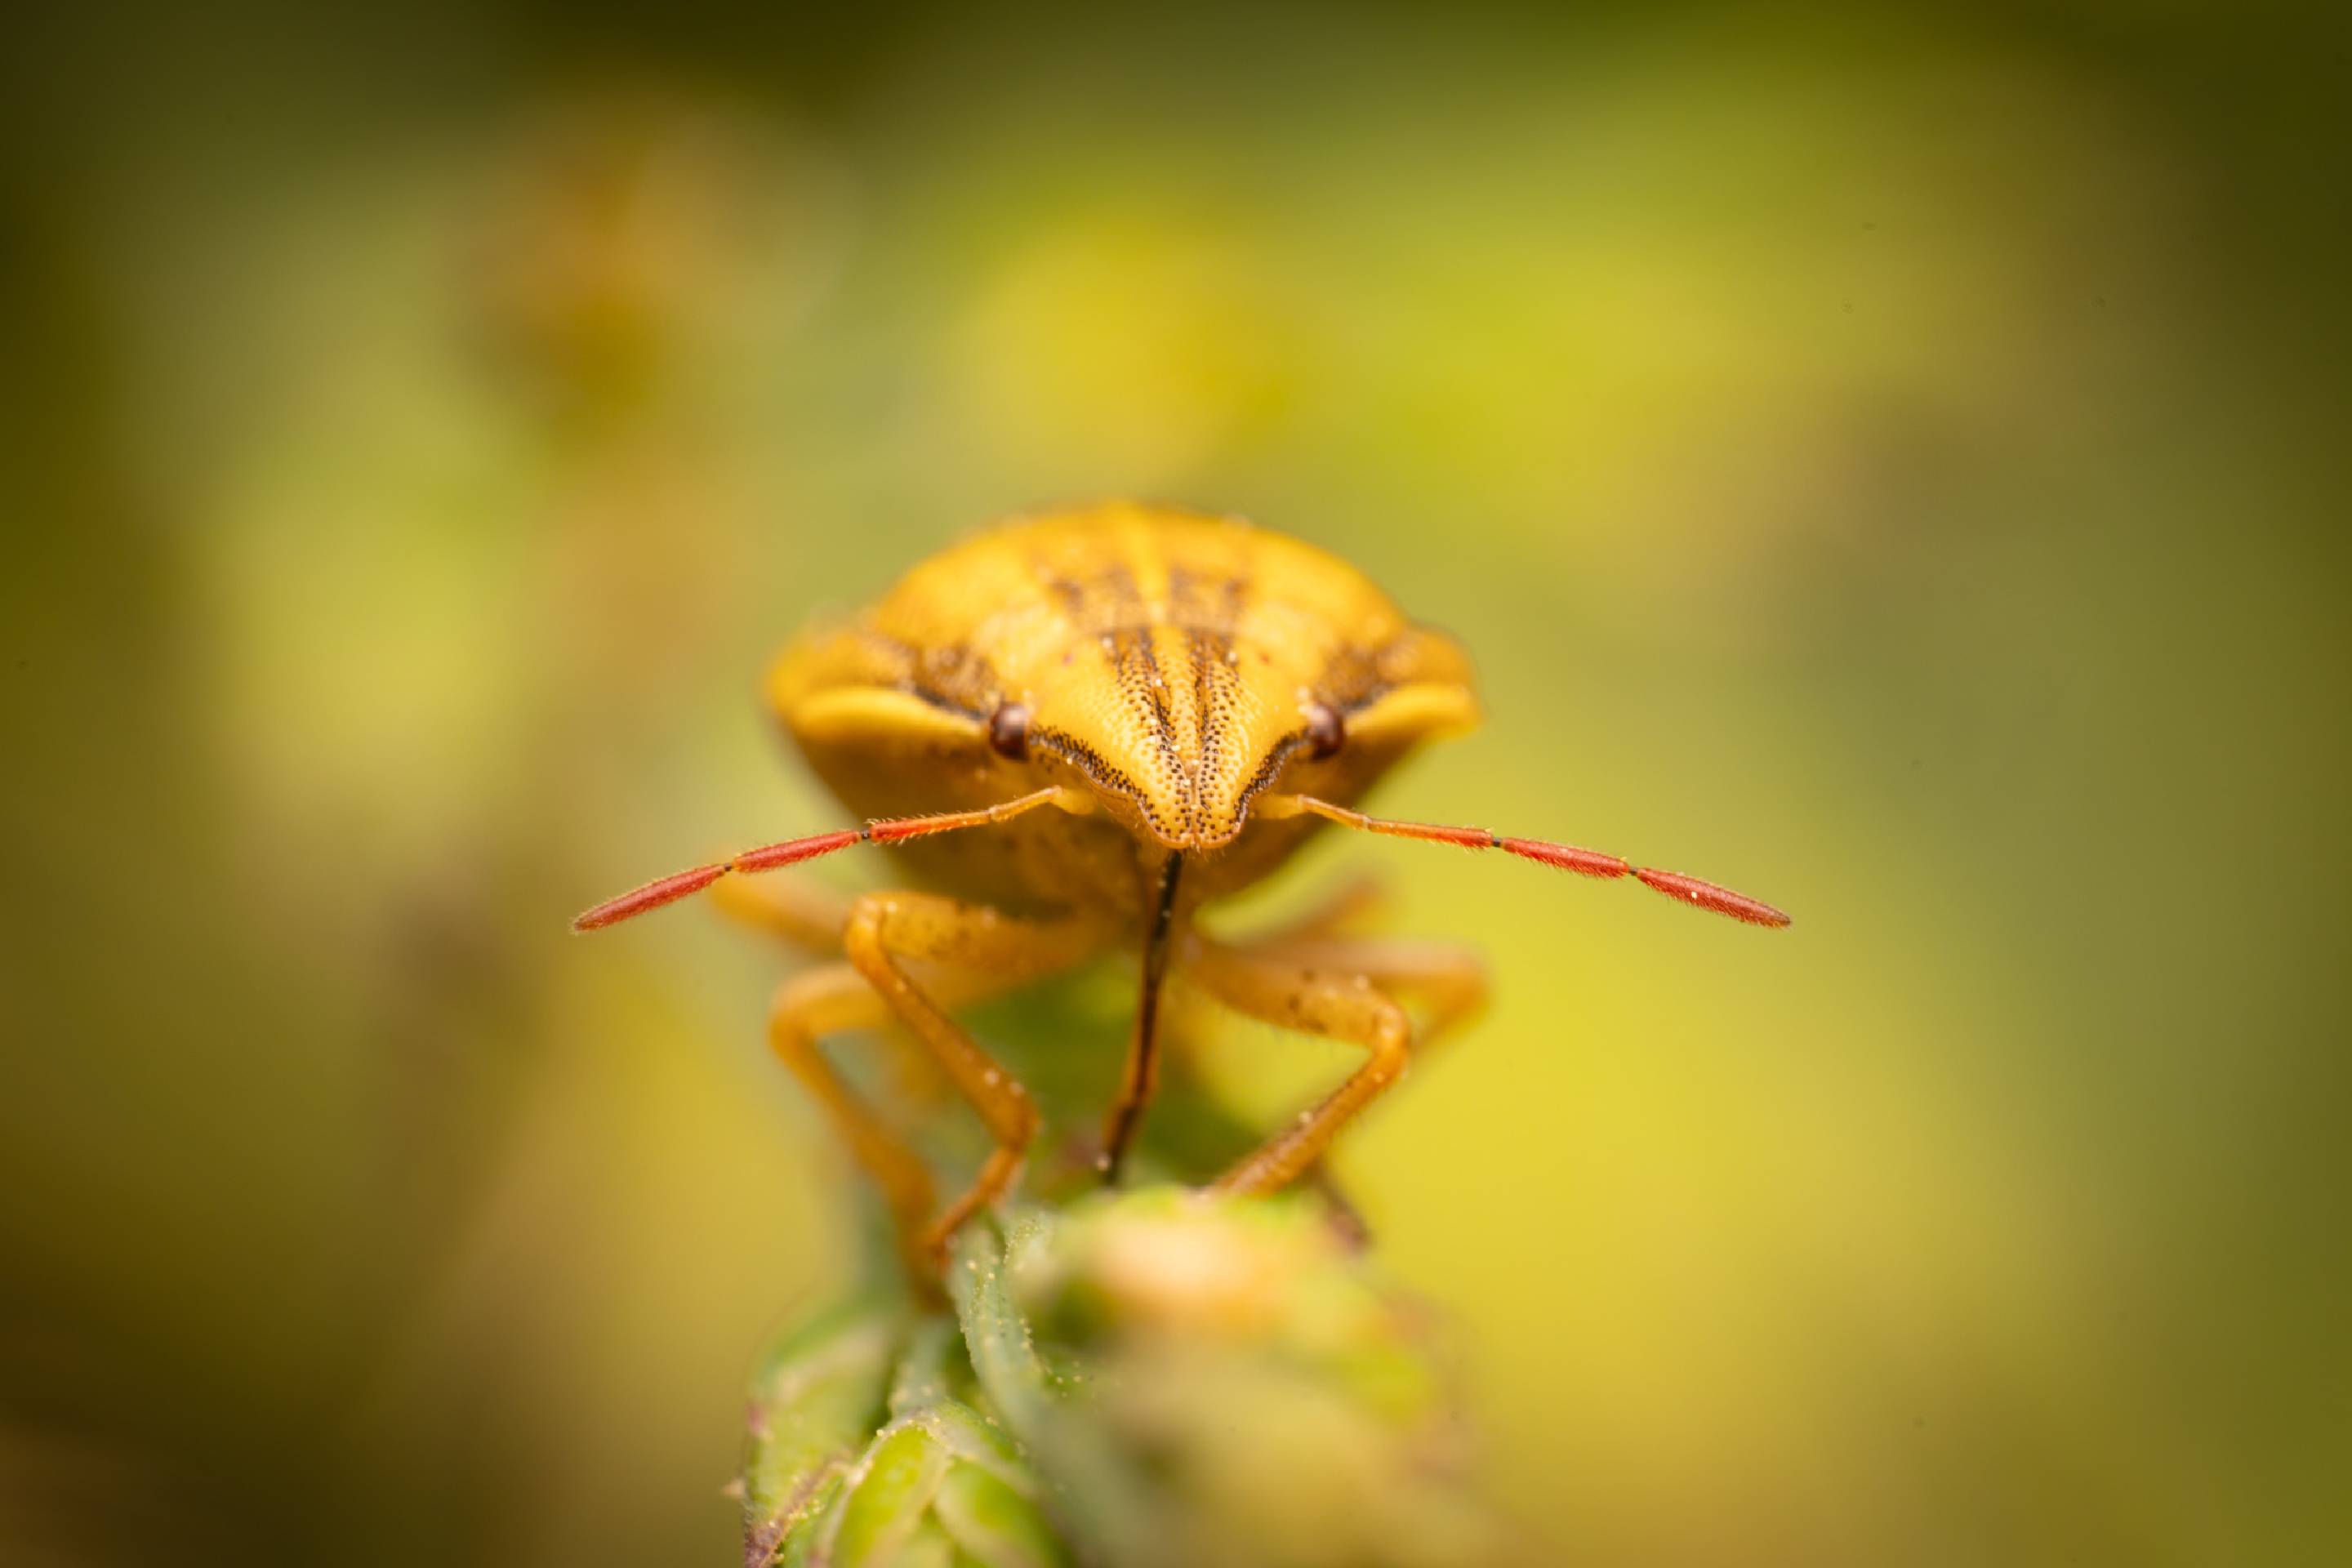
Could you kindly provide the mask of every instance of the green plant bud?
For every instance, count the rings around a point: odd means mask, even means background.
[[[843,1495],[814,1531],[812,1562],[835,1568],[902,1568],[936,1563],[945,1568],[1055,1568],[1067,1560],[1037,1500],[1037,1482],[1010,1442],[969,1406],[943,1401],[886,1426],[845,1481]]]
[[[885,1416],[887,1397],[910,1331],[908,1309],[888,1299],[861,1298],[835,1305],[782,1335],[767,1352],[752,1382],[741,1488],[748,1568],[792,1559],[785,1545],[801,1525],[823,1513],[838,1495],[842,1482]]]
[[[961,1237],[950,1280],[979,1382],[1049,1484],[1056,1513],[1087,1558],[1121,1568],[1170,1568],[1210,1562],[1233,1568],[1438,1568],[1506,1560],[1504,1533],[1471,1487],[1465,1431],[1431,1342],[1430,1317],[1343,1243],[1313,1194],[1226,1201],[1167,1188],[1088,1197],[1059,1215],[1031,1211],[1015,1221],[1001,1244],[977,1226]]]
[[[920,1316],[893,1299],[862,1299],[824,1312],[783,1337],[765,1359],[755,1381],[743,1481],[747,1568],[1056,1568],[1067,1559],[1038,1501],[1039,1485],[1011,1439],[961,1398],[971,1379],[952,1320]]]
[[[1166,1187],[1085,1196],[1063,1211],[1031,1208],[967,1225],[956,1238],[947,1282],[956,1315],[925,1313],[899,1296],[869,1297],[822,1314],[779,1342],[758,1375],[744,1482],[749,1568],[1454,1568],[1525,1559],[1472,1487],[1466,1432],[1433,1342],[1432,1318],[1349,1246],[1316,1194],[1224,1200]]]

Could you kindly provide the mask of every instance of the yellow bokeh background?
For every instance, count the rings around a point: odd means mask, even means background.
[[[1524,866],[1369,840],[1321,846],[1276,900],[1376,867],[1402,928],[1472,941],[1492,959],[1495,1005],[1351,1139],[1340,1163],[1397,1276],[1445,1310],[1497,1497],[1557,1561],[1622,1563],[2326,1563],[2352,1550],[2347,942],[2347,232],[2338,48],[2291,10],[2204,17],[2193,7],[1509,10],[1205,10],[1150,23],[1057,7],[801,17],[701,1],[650,16],[518,6],[88,8],[43,16],[11,65],[0,190],[21,220],[0,303],[0,708],[11,756],[0,791],[0,1561],[621,1563],[730,1560],[741,1378],[765,1330],[841,1283],[853,1258],[843,1163],[758,1040],[776,958],[693,910],[585,942],[563,929],[577,907],[712,850],[839,823],[756,710],[762,662],[808,616],[855,607],[929,550],[1007,510],[1112,494],[1235,510],[1346,553],[1479,658],[1489,723],[1395,779],[1385,810],[1590,844],[1753,890],[1799,917],[1776,937]],[[1324,1047],[1236,1026],[1213,1064],[1265,1116],[1341,1065]]]

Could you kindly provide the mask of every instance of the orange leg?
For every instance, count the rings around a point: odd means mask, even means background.
[[[987,1126],[998,1145],[971,1186],[934,1219],[916,1242],[921,1255],[935,1265],[950,1236],[971,1215],[1010,1191],[1038,1127],[1038,1115],[1027,1091],[948,1016],[936,991],[955,1002],[1000,993],[1072,967],[1097,950],[1102,937],[1097,924],[1076,920],[1024,920],[938,895],[898,892],[866,894],[853,904],[842,937],[847,961],[923,1047]],[[908,972],[908,962],[917,964],[925,983]]]
[[[1416,1055],[1475,1017],[1485,1005],[1488,988],[1485,962],[1474,950],[1446,942],[1421,938],[1324,936],[1283,935],[1249,947],[1260,958],[1290,962],[1320,973],[1360,975],[1384,991],[1424,1001],[1427,1014],[1412,1043]]]
[[[851,1030],[879,1029],[887,1024],[891,1014],[862,975],[849,964],[835,963],[793,976],[778,988],[767,1027],[771,1047],[828,1115],[854,1158],[882,1192],[909,1267],[922,1267],[916,1241],[936,1205],[933,1180],[925,1162],[899,1133],[884,1122],[828,1062],[817,1043],[825,1037]]]
[[[738,872],[721,877],[711,888],[711,898],[722,914],[741,923],[770,933],[796,947],[819,954],[839,953],[851,901],[847,898],[790,872],[754,876]]]
[[[1458,1022],[1476,1007],[1484,994],[1484,973],[1474,954],[1441,944],[1388,940],[1310,937],[1240,949],[1197,939],[1191,954],[1191,976],[1201,988],[1229,1007],[1265,1022],[1355,1044],[1370,1058],[1343,1083],[1213,1184],[1216,1191],[1251,1194],[1278,1190],[1317,1164],[1342,1128],[1404,1073],[1412,1054],[1413,1025],[1390,989],[1424,991],[1432,999],[1432,1016],[1423,1039]]]
[[[1329,889],[1318,901],[1283,925],[1237,939],[1235,944],[1255,948],[1314,937],[1333,937],[1358,927],[1379,915],[1387,903],[1387,890],[1381,878],[1371,872],[1359,872]]]
[[[1076,922],[1022,921],[932,894],[866,894],[849,906],[839,940],[849,959],[793,976],[780,988],[769,1017],[770,1046],[822,1106],[859,1164],[881,1189],[909,1266],[917,1274],[936,1274],[940,1247],[965,1217],[1010,1186],[1036,1121],[1026,1092],[949,1018],[942,1008],[986,998],[1069,967],[1089,954],[1097,939]],[[885,1122],[826,1060],[819,1042],[845,1031],[882,1029],[894,1021],[906,1025],[926,1054],[980,1112],[1000,1146],[971,1188],[934,1219],[935,1190],[928,1164],[906,1138]],[[919,985],[900,961],[913,961],[922,977]]]
[[[1461,1027],[1483,1009],[1488,989],[1484,960],[1473,950],[1445,942],[1412,938],[1348,938],[1328,934],[1336,922],[1328,920],[1297,925],[1252,945],[1255,952],[1323,973],[1361,975],[1390,994],[1420,1000],[1424,1008],[1411,1047],[1416,1060],[1442,1037]],[[1359,1249],[1370,1242],[1370,1229],[1330,1170],[1327,1158],[1318,1157],[1298,1178],[1318,1189],[1331,1208],[1339,1233]],[[1364,906],[1377,890],[1360,883],[1363,889],[1343,905],[1351,912]]]
[[[755,875],[730,871],[711,886],[710,900],[722,916],[806,953],[838,956],[853,898],[791,870]],[[890,1027],[891,1017],[871,995],[873,1019],[861,1026],[882,1031],[894,1058],[892,1079],[894,1089],[924,1106],[935,1105],[946,1090],[927,1054],[919,1050],[901,1029]],[[849,988],[864,995],[871,991],[858,979]]]

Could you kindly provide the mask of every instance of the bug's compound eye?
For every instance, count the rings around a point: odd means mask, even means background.
[[[1345,722],[1338,710],[1322,702],[1313,702],[1305,707],[1306,732],[1310,757],[1315,760],[1327,759],[1339,752],[1345,742]]]
[[[1001,756],[1013,761],[1025,761],[1029,752],[1028,742],[1031,710],[1027,706],[1017,702],[1006,701],[998,706],[988,722],[988,738],[991,747]]]

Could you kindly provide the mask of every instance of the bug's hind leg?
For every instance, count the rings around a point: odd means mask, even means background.
[[[947,1241],[967,1218],[1010,1190],[1038,1128],[1037,1112],[1026,1089],[947,1015],[940,995],[960,1002],[1008,990],[1067,969],[1097,951],[1101,938],[1094,923],[1075,920],[1024,920],[939,895],[897,892],[866,894],[853,903],[842,937],[846,958],[882,1002],[910,1031],[987,1126],[997,1145],[971,1186],[946,1207],[915,1241],[915,1250],[935,1267]],[[910,961],[927,976],[937,974],[938,995],[909,973]]]
[[[1378,920],[1389,904],[1386,882],[1374,873],[1362,870],[1327,889],[1316,902],[1283,924],[1235,939],[1235,945],[1256,949],[1296,940],[1336,937]]]
[[[732,871],[714,883],[709,893],[719,910],[729,919],[775,936],[792,945],[817,954],[838,954],[842,950],[843,931],[852,904],[848,898],[792,873],[751,875]]]
[[[1332,1092],[1219,1178],[1214,1190],[1251,1194],[1276,1191],[1314,1169],[1342,1128],[1404,1073],[1416,1043],[1412,1020],[1391,992],[1422,993],[1429,997],[1429,1018],[1417,1042],[1423,1045],[1474,1011],[1484,997],[1484,970],[1473,953],[1444,944],[1387,939],[1319,937],[1282,939],[1247,949],[1201,942],[1191,966],[1194,983],[1228,1007],[1275,1025],[1355,1044],[1368,1051],[1370,1059]]]
[[[905,1260],[919,1270],[923,1264],[916,1243],[935,1205],[934,1184],[926,1163],[906,1140],[879,1118],[861,1096],[836,1072],[819,1048],[820,1039],[845,1031],[883,1027],[891,1016],[879,997],[855,967],[838,962],[795,975],[779,988],[771,1010],[768,1031],[771,1049],[798,1079],[831,1121],[857,1163],[877,1185],[890,1212]]]

